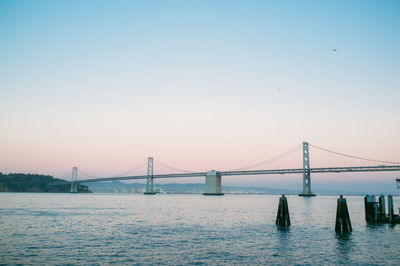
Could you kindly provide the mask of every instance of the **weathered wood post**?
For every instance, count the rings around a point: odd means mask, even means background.
[[[368,221],[370,220],[369,213],[369,195],[367,194],[364,198],[365,215],[365,220]]]
[[[281,226],[290,226],[291,224],[290,219],[288,206],[287,199],[284,194],[282,196],[279,200],[278,210],[276,220],[276,225]]]
[[[369,196],[368,194],[364,199],[365,207],[365,217],[367,222],[376,222],[378,219],[378,206],[374,195]]]
[[[392,195],[388,195],[388,221],[391,223],[393,223],[394,219],[393,219],[394,214],[393,203],[393,199]]]
[[[379,198],[379,222],[384,222],[386,217],[385,208],[385,196],[383,195],[382,194]]]
[[[365,218],[367,222],[373,222],[374,220],[374,214],[373,199],[373,195],[367,195],[364,197],[365,209]]]
[[[350,219],[348,211],[346,199],[345,200],[341,194],[340,196],[337,200],[337,209],[336,218],[335,229],[336,233],[340,234],[344,234],[352,232],[352,228]]]
[[[374,195],[372,195],[371,198],[373,209],[372,207],[373,213],[373,222],[377,222],[378,220],[378,205],[376,201],[376,199]]]

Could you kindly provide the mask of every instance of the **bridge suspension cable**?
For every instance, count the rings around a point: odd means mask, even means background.
[[[82,174],[87,177],[95,179],[101,178],[98,176],[94,176],[85,172],[86,171],[81,170],[81,168],[79,168],[78,175],[78,177],[81,173]]]
[[[334,151],[320,147],[315,145],[309,144],[311,146],[317,149],[331,153],[338,155],[344,156],[350,158],[367,161],[372,162],[380,163],[393,164],[399,164],[400,166],[400,162],[386,161],[370,159],[357,156],[350,155]]]
[[[119,174],[113,175],[111,176],[118,177],[122,177],[146,165],[147,164],[147,160],[145,160],[143,161],[131,168],[126,171],[123,172]],[[102,178],[99,176],[95,176],[88,173],[84,171],[80,168],[79,167],[78,175],[82,175],[85,177],[96,179]],[[69,173],[69,176],[71,176],[71,170]]]
[[[65,174],[60,177],[61,179],[70,180],[72,176],[72,171],[70,168],[70,170],[65,173]]]
[[[275,161],[285,157],[297,151],[302,148],[302,144],[298,144],[292,148],[280,154],[269,159],[255,164],[240,168],[232,170],[230,171],[241,171],[254,168],[259,166],[274,162]]]
[[[169,169],[173,170],[187,173],[192,173],[197,171],[193,171],[181,169],[173,167],[162,162],[156,159],[153,160],[158,164],[155,165],[161,165]]]
[[[131,168],[119,174],[113,175],[116,176],[124,176],[134,171],[139,169],[147,164],[147,160],[143,160],[143,161]]]

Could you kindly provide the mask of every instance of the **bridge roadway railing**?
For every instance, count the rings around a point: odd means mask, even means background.
[[[93,179],[77,180],[81,183],[98,182],[124,180],[147,179],[149,177],[146,175],[140,175],[138,176],[131,176],[117,177],[113,177],[99,178]],[[195,173],[182,173],[184,174],[179,173],[154,175],[153,176],[154,179],[159,178],[170,178],[191,177],[201,177],[205,176],[206,172],[197,172]]]
[[[310,173],[330,173],[353,172],[366,172],[389,171],[400,171],[400,165],[398,166],[370,166],[348,167],[341,167],[319,168],[310,168]],[[247,175],[270,174],[289,174],[302,173],[304,168],[298,168],[296,169],[284,169],[262,170],[236,171],[230,171],[220,172],[222,176],[233,175]]]
[[[394,171],[400,171],[400,165],[396,166],[385,166],[370,166],[348,167],[341,167],[319,168],[310,168],[310,173],[330,173],[353,172],[371,172]],[[303,168],[296,168],[294,169],[281,169],[259,170],[237,171],[223,171],[219,172],[222,176],[245,175],[257,175],[280,174],[292,174],[303,173]],[[82,180],[78,180],[79,183],[100,182],[109,181],[124,180],[147,179],[147,175],[141,175],[137,176],[111,177],[91,179]],[[170,178],[193,177],[204,177],[206,174],[206,172],[195,172],[193,173],[177,173],[167,174],[153,175],[153,179],[162,178]]]

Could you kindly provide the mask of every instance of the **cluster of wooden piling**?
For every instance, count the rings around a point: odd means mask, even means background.
[[[386,215],[385,197],[384,195],[380,195],[378,203],[374,195],[366,195],[364,198],[365,214],[365,218],[367,222],[372,223],[387,223],[396,224],[400,223],[400,219],[399,215],[394,214],[393,201],[393,197],[389,194],[387,198],[388,206],[388,212]]]

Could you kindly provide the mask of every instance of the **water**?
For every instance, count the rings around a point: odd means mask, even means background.
[[[199,195],[76,194],[58,194],[0,193],[0,263],[15,264],[164,264],[172,265],[197,264],[334,264],[381,265],[400,264],[400,225],[366,225],[364,218],[363,197],[347,197],[353,231],[349,236],[338,237],[334,231],[336,205],[336,197],[303,198],[296,196],[289,196],[288,201],[292,224],[288,230],[279,230],[274,226],[279,196],[227,195],[220,197],[210,197]],[[399,198],[394,199],[396,214],[400,203]]]

